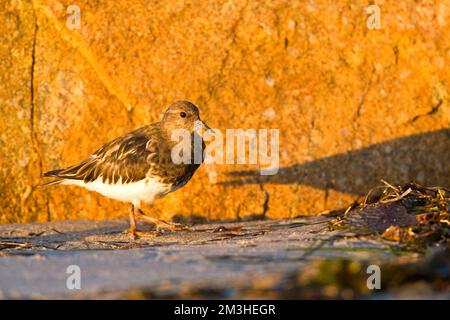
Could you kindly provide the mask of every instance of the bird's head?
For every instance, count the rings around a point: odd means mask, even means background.
[[[162,123],[166,130],[171,131],[178,129],[182,129],[189,130],[189,132],[197,132],[202,130],[204,131],[211,130],[200,118],[199,114],[199,110],[197,106],[190,102],[186,101],[177,101],[169,106],[165,112],[163,116]]]

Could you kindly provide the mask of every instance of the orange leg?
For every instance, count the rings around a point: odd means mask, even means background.
[[[142,237],[150,236],[151,235],[137,230],[136,219],[137,208],[132,204],[130,212],[130,227],[124,231],[125,234],[129,234],[129,235],[132,240],[136,240],[137,238]]]

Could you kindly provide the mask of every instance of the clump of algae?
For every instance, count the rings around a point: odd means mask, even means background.
[[[441,245],[449,249],[450,243],[450,190],[443,187],[425,187],[413,182],[410,182],[402,186],[396,186],[383,180],[383,185],[370,190],[363,201],[353,203],[343,214],[338,216],[331,224],[331,229],[344,229],[349,227],[348,221],[354,220],[364,216],[362,213],[370,211],[370,215],[383,214],[391,208],[400,208],[407,214],[415,218],[412,224],[407,225],[403,225],[397,221],[403,219],[392,219],[392,224],[380,232],[378,229],[377,232],[382,238],[404,244],[411,248],[422,251],[433,245]],[[371,218],[366,221],[380,221],[373,219],[376,217],[368,217]]]

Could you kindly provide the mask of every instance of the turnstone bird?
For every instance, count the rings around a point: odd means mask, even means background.
[[[99,193],[107,197],[121,201],[131,203],[130,218],[130,228],[124,231],[135,237],[139,234],[136,227],[136,217],[156,225],[157,231],[161,229],[179,230],[186,228],[176,224],[170,223],[144,215],[140,207],[142,201],[150,203],[184,186],[191,178],[201,164],[193,162],[178,164],[172,160],[171,149],[180,141],[173,141],[171,135],[174,130],[183,129],[191,135],[191,152],[194,153],[194,135],[198,139],[198,129],[212,130],[199,118],[199,109],[192,103],[185,101],[179,101],[170,105],[164,114],[161,121],[140,128],[117,138],[105,144],[90,156],[79,163],[69,167],[46,172],[44,176],[57,178],[43,185],[61,184],[77,185]],[[205,145],[201,139],[201,160],[196,162],[202,162]]]

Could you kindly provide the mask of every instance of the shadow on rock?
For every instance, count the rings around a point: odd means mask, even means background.
[[[413,135],[381,143],[374,144],[369,147],[324,158],[301,164],[296,164],[291,166],[281,167],[278,173],[272,176],[261,176],[259,170],[252,170],[236,171],[229,174],[233,179],[220,184],[230,186],[265,183],[274,184],[302,184],[322,189],[332,189],[342,192],[358,195],[363,195],[370,189],[380,184],[381,179],[401,184],[411,180],[427,185],[450,186],[450,175],[441,174],[449,171],[450,155],[449,149],[450,143],[450,129],[440,130]]]

